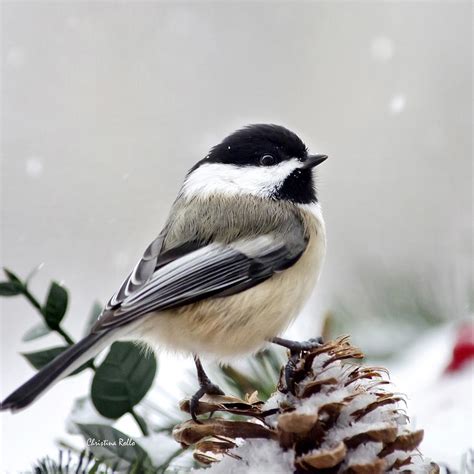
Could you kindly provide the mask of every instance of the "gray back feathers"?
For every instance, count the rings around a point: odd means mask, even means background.
[[[172,208],[169,219],[164,230],[164,237],[163,250],[182,245],[187,241],[194,241],[205,243],[213,241],[228,244],[242,239],[253,238],[263,235],[272,234],[285,241],[290,248],[294,246],[298,248],[297,252],[301,252],[306,236],[303,217],[297,206],[292,203],[251,196],[233,196],[214,195],[206,197],[196,197],[189,199],[181,197],[176,200]]]

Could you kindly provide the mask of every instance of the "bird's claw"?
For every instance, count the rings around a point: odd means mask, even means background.
[[[296,364],[301,353],[305,351],[309,351],[322,345],[323,341],[323,337],[313,338],[306,341],[293,341],[275,337],[270,341],[287,348],[290,352],[290,356],[284,370],[285,381],[286,385],[286,390],[294,394],[295,386],[297,380],[295,380]]]
[[[200,424],[202,423],[197,417],[196,413],[198,408],[200,399],[205,395],[224,395],[225,393],[221,390],[219,386],[207,380],[206,382],[202,384],[197,392],[191,397],[190,404],[190,414],[194,422]]]
[[[290,350],[291,354],[298,353],[305,351],[310,351],[310,350],[320,346],[323,344],[323,337],[312,338],[306,341],[294,341],[285,339],[278,337],[273,337],[270,341],[278,345],[285,347]]]
[[[309,351],[322,345],[323,344],[323,340],[322,336],[317,338],[312,338],[306,341],[299,342],[297,341],[290,341],[294,343],[293,347],[289,348],[292,354],[295,353],[299,353],[303,351]]]

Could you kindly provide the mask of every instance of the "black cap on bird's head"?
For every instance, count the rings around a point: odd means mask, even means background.
[[[312,169],[326,159],[327,155],[309,155],[306,146],[296,134],[281,126],[270,124],[256,124],[247,126],[233,133],[211,149],[208,155],[193,168],[188,175],[187,181],[201,169],[200,175],[206,174],[208,182],[206,188],[211,191],[213,182],[218,187],[223,186],[223,191],[239,193],[247,193],[275,199],[282,199],[304,204],[317,201]]]
[[[274,159],[273,163],[268,163],[267,165],[275,164],[282,161],[293,157],[303,159],[307,156],[307,148],[300,138],[295,134],[282,126],[266,124],[256,124],[247,126],[233,133],[227,137],[219,144],[212,148],[208,156],[209,162],[217,162],[226,163],[243,166],[248,165],[262,165],[261,160],[265,154],[271,154]]]

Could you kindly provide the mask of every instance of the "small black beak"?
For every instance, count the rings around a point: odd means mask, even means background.
[[[313,168],[324,162],[328,157],[329,156],[320,154],[321,155],[309,155],[303,163],[301,167],[303,169],[308,169]]]

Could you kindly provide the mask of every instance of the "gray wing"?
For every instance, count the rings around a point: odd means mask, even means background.
[[[143,286],[152,276],[155,270],[163,245],[164,235],[160,234],[146,249],[142,257],[135,267],[122,284],[118,291],[114,294],[105,307],[105,312],[118,308],[126,298]]]
[[[238,241],[230,245],[212,243],[178,257],[161,267],[155,263],[156,268],[144,283],[133,292],[128,291],[140,280],[133,278],[134,272],[111,301],[116,302],[114,306],[104,312],[93,328],[93,332],[122,326],[150,312],[163,310],[192,303],[208,297],[229,295],[249,288],[269,278],[275,273],[291,266],[299,257],[306,247],[307,241],[303,238],[298,245],[293,240],[291,248],[284,242],[276,240],[269,235]],[[138,276],[147,274],[138,272]]]

